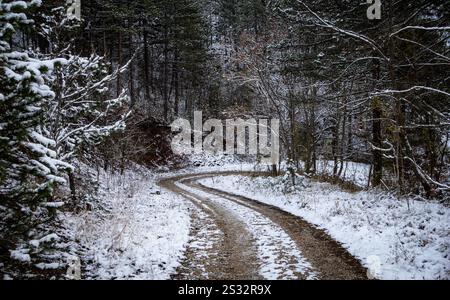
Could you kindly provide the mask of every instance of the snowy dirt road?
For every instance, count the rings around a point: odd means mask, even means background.
[[[210,188],[200,184],[199,180],[219,176],[235,174],[252,176],[252,173],[232,173],[228,172],[187,175],[161,180],[160,186],[185,198],[195,204],[195,209],[191,212],[193,221],[190,240],[185,258],[173,279],[282,279],[286,280],[299,279],[367,279],[367,270],[340,245],[321,230],[316,228],[300,218],[276,208],[251,199]]]

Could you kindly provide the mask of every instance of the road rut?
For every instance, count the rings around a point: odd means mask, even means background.
[[[367,280],[367,270],[338,243],[331,238],[322,230],[318,229],[302,219],[275,207],[261,203],[255,200],[204,186],[197,182],[202,179],[230,175],[238,175],[253,176],[262,174],[237,172],[206,173],[204,174],[187,175],[161,180],[160,186],[175,193],[179,194],[191,201],[198,208],[193,213],[193,229],[191,235],[191,242],[186,253],[186,257],[173,279],[224,279],[231,280],[248,279],[312,279],[335,280]],[[247,217],[250,212],[259,221],[258,224],[248,223]],[[256,236],[254,226],[269,226],[276,231],[262,228]],[[273,236],[268,236],[266,240],[261,242],[260,231]],[[204,249],[192,246],[206,242],[210,245]],[[276,269],[274,275],[267,271],[268,267]],[[275,258],[271,258],[265,252],[269,252]],[[210,232],[205,232],[204,228],[210,228]],[[199,250],[206,251],[199,256]],[[267,240],[272,241],[272,245],[268,245]],[[265,267],[266,273],[262,272]],[[284,237],[279,239],[280,235]]]

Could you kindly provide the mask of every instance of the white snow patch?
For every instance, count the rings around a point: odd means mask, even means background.
[[[40,264],[36,264],[36,266],[38,269],[45,270],[54,270],[59,269],[61,265],[58,263],[38,263]]]
[[[10,251],[11,253],[10,255],[12,259],[22,262],[31,262],[31,258],[29,254],[29,249],[20,249],[18,250]]]

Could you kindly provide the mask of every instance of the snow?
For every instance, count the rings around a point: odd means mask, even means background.
[[[29,241],[29,244],[36,249],[39,249],[42,243],[43,244],[57,242],[61,240],[61,239],[58,235],[53,233],[45,236],[40,239],[36,240],[33,240]]]
[[[56,142],[55,141],[44,136],[40,133],[37,132],[33,130],[29,130],[29,134],[34,140],[47,147],[52,147],[56,146]],[[40,108],[34,107],[28,107],[28,110],[38,111],[39,109]]]
[[[311,266],[302,255],[295,243],[286,232],[266,217],[255,211],[219,197],[193,189],[179,182],[176,185],[185,190],[214,202],[230,211],[239,219],[246,224],[246,227],[254,238],[257,247],[258,257],[261,263],[260,268],[260,275],[267,280],[290,280],[297,279],[296,274],[305,274],[308,279],[314,279],[318,276],[312,270]],[[293,258],[287,260],[286,255]]]
[[[61,267],[59,263],[38,263],[40,264],[36,264],[36,266],[38,269],[45,270],[56,270],[60,268]]]
[[[45,202],[41,204],[42,207],[53,208],[60,208],[64,206],[65,204],[65,202]]]
[[[343,166],[343,170],[340,178],[348,182],[351,182],[356,185],[363,188],[367,187],[370,171],[370,165],[366,164],[353,162],[349,161],[345,161]],[[317,160],[317,174],[321,175],[333,176],[334,163],[333,161],[321,160]],[[288,167],[285,161],[282,164],[282,170],[286,170]],[[305,163],[301,162],[299,167],[304,168],[304,164]]]
[[[22,262],[30,262],[31,260],[31,258],[29,254],[28,255],[29,250],[27,249],[22,249],[18,250],[10,251],[11,253],[10,255],[12,259]]]
[[[194,208],[195,210],[195,214],[192,222],[191,229],[195,227],[198,231],[195,235],[195,237],[191,236],[189,239],[189,243],[187,247],[195,257],[195,267],[197,270],[201,270],[201,276],[206,279],[210,279],[210,275],[207,271],[207,265],[212,259],[210,256],[215,245],[223,239],[223,233],[209,216],[201,209]],[[187,272],[187,278],[182,279],[191,279],[190,274],[196,270],[190,269]],[[181,270],[181,275],[187,271]]]
[[[191,204],[182,198],[164,191],[160,191],[156,186],[157,177],[146,170],[128,171],[123,175],[118,174],[102,173],[100,179],[104,196],[102,202],[108,207],[107,214],[101,215],[96,212],[86,211],[80,214],[68,216],[76,237],[80,242],[82,246],[88,249],[81,259],[89,262],[83,275],[83,279],[135,279],[156,280],[169,279],[180,265],[189,239],[190,227],[190,216],[189,211]]]
[[[17,8],[25,9],[29,7],[36,6],[40,6],[42,5],[42,1],[40,0],[34,0],[26,2],[24,1],[12,1],[11,3],[7,3],[3,4],[3,9],[8,12],[12,10],[13,9],[19,9]]]
[[[422,202],[411,199],[401,201],[382,191],[350,193],[330,184],[314,182],[305,177],[297,177],[297,187],[289,186],[290,176],[270,178],[265,177],[221,176],[202,180],[203,184],[279,207],[300,217],[325,230],[368,268],[373,276],[380,279],[450,279],[450,209],[441,204],[433,202]],[[205,214],[183,197],[161,189],[156,185],[159,179],[182,175],[232,171],[264,171],[266,167],[256,167],[252,164],[232,157],[218,158],[206,156],[196,156],[188,163],[194,165],[174,172],[163,169],[158,175],[138,166],[122,174],[100,171],[99,180],[102,209],[87,210],[77,214],[65,213],[66,221],[73,231],[75,238],[84,250],[79,253],[83,266],[82,279],[170,279],[181,265],[188,247],[199,257],[208,255],[208,251],[222,236],[217,227],[200,228],[200,240],[192,241],[190,235],[195,222],[191,217],[206,218]],[[209,194],[207,198],[224,207],[245,223],[255,242],[258,257],[261,261],[260,275],[268,279],[291,279],[295,273],[305,273],[310,280],[317,276],[294,243],[285,232],[265,217],[251,210]],[[365,180],[365,165],[349,163],[347,178]],[[29,259],[28,249],[11,252],[11,258],[23,261]],[[290,253],[295,259],[296,263],[278,259],[281,252]],[[322,169],[330,170],[331,164],[321,163]],[[205,270],[205,266],[199,264],[198,268]],[[37,248],[42,241],[36,240]]]
[[[46,243],[55,241],[59,241],[60,239],[58,235],[56,234],[50,234],[46,236],[45,236],[39,240],[42,243]]]
[[[347,161],[344,164],[344,168],[342,173],[341,178],[346,181],[351,182],[361,187],[366,187],[368,184],[369,175],[370,171],[370,165],[361,163],[358,163]],[[325,161],[321,160],[323,161],[318,161],[318,167],[319,173],[327,174],[331,176],[333,174],[334,162],[330,161]]]
[[[331,184],[313,182],[303,177],[304,187],[286,188],[289,177],[268,178],[264,177],[251,178],[240,176],[224,176],[211,179],[205,179],[200,181],[207,186],[244,196],[275,206],[294,214],[327,231],[333,238],[339,242],[379,279],[450,279],[450,208],[438,203],[417,201],[413,199],[399,200],[384,192],[370,192],[348,193]]]
[[[54,157],[56,156],[56,152],[47,148],[40,144],[27,142],[22,143],[29,148],[32,151],[36,153],[41,154],[44,156],[48,155],[52,157]]]

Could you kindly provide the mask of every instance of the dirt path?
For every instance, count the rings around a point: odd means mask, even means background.
[[[252,239],[243,224],[227,210],[213,203],[202,197],[179,188],[175,183],[183,179],[183,177],[160,181],[161,186],[171,191],[179,194],[191,201],[199,210],[193,211],[193,218],[194,222],[191,245],[189,247],[186,254],[186,258],[174,279],[181,279],[198,280],[205,279],[218,280],[222,279],[237,280],[252,280],[263,279],[258,274],[258,264]]]
[[[367,270],[340,245],[329,237],[325,232],[316,228],[300,218],[276,208],[251,199],[206,187],[197,182],[201,179],[227,175],[255,175],[250,173],[224,172],[182,176],[161,181],[160,185],[164,188],[182,195],[195,204],[199,211],[193,212],[194,227],[191,234],[192,238],[186,254],[186,259],[174,279],[313,279],[367,279]],[[266,276],[262,270],[266,268],[277,269],[278,274],[271,274],[269,269]],[[204,243],[209,240],[209,247],[195,247],[200,243]],[[260,231],[267,235],[267,240],[261,240]],[[200,229],[210,228],[209,232]]]

